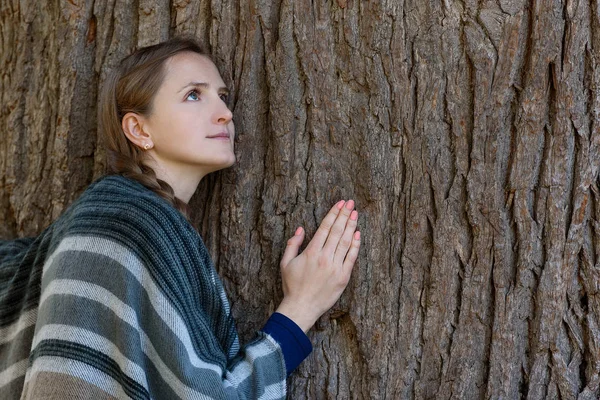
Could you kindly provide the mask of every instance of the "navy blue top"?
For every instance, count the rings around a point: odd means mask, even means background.
[[[288,377],[298,366],[312,351],[312,345],[308,337],[298,325],[286,316],[280,313],[274,312],[261,330],[268,334],[279,343],[284,356],[286,367]]]

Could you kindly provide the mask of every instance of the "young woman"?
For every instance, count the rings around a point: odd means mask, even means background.
[[[301,226],[288,241],[281,262],[284,300],[251,342],[241,347],[223,288],[200,236],[189,222],[187,204],[203,176],[231,165],[235,162],[233,117],[225,102],[228,90],[210,57],[194,41],[175,39],[139,50],[127,58],[107,80],[101,99],[100,120],[107,147],[109,174],[95,181],[59,218],[37,237],[0,242],[0,399],[25,398],[63,399],[82,398],[205,399],[242,398],[285,399],[286,378],[313,349],[306,334],[318,318],[335,303],[347,285],[361,243],[353,201],[341,201],[332,207],[304,251],[298,255],[305,233]]]

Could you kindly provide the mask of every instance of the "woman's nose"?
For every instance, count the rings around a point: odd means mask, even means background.
[[[216,121],[216,123],[221,124],[225,124],[229,123],[232,119],[233,115],[231,111],[222,100],[217,108],[217,109],[214,117]]]

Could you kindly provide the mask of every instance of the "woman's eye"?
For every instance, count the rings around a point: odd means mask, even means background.
[[[223,102],[228,103],[229,97],[227,94],[220,94],[220,97]]]
[[[188,95],[186,99],[190,100],[195,101],[199,100],[199,96],[197,91],[196,90],[192,90]]]

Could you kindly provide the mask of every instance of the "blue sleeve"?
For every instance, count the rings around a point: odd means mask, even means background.
[[[297,324],[283,314],[275,312],[271,316],[262,329],[263,332],[268,334],[279,343],[284,356],[286,367],[288,377],[298,366],[312,351],[312,344],[307,336]]]

